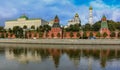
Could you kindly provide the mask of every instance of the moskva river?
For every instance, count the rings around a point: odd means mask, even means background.
[[[31,48],[32,47],[26,48],[28,47],[22,48],[24,47],[17,47],[19,48],[12,47],[0,48],[0,70],[120,70],[120,49],[99,49],[91,48],[93,49],[78,48],[80,49],[74,48],[66,48],[62,49],[58,48],[43,48],[37,47],[33,48],[34,46]],[[99,47],[98,45],[97,47]]]

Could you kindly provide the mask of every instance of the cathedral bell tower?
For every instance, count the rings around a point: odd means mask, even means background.
[[[90,6],[89,11],[89,24],[92,25],[93,25],[93,10],[92,6]]]

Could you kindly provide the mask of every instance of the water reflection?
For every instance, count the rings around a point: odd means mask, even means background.
[[[41,63],[46,61],[46,59],[48,59],[52,61],[53,61],[55,69],[58,70],[100,70],[104,69],[108,70],[119,69],[120,67],[120,50],[118,49],[111,50],[109,49],[105,50],[103,49],[97,50],[99,49],[60,49],[50,48],[52,49],[48,48],[4,48],[6,49],[2,52],[5,52],[5,55],[6,59],[10,61],[10,60],[14,60],[22,64],[22,63],[27,64],[29,64],[33,62],[37,62]],[[117,66],[114,65],[118,64],[117,65]],[[112,62],[112,66],[111,64]],[[31,70],[30,68],[29,70]]]

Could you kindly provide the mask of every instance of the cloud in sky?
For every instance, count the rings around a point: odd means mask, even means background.
[[[68,20],[72,19],[75,13],[79,13],[80,18],[82,22],[82,24],[88,23],[89,13],[89,6],[91,5],[93,8],[93,12],[94,22],[95,22],[101,19],[102,15],[106,15],[108,19],[116,21],[120,21],[120,13],[119,15],[120,9],[120,4],[118,0],[111,0],[113,1],[107,0],[18,0],[20,1],[16,0],[1,0],[0,5],[0,19],[1,23],[0,25],[4,25],[4,21],[12,19],[15,19],[19,17],[20,15],[25,13],[26,14],[31,18],[42,18],[48,21],[52,20],[56,14],[58,15],[61,21],[62,26],[63,25],[66,25]]]

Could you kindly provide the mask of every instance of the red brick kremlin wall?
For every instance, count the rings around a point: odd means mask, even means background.
[[[39,39],[39,38],[60,38],[61,39],[63,37],[64,39],[69,39],[69,38],[72,38],[70,37],[70,32],[64,32],[62,33],[62,29],[59,28],[53,28],[53,29],[51,29],[51,31],[47,32],[48,35],[46,36],[46,32],[44,32],[42,37],[40,37],[40,34],[36,32],[28,32],[26,33],[27,39],[33,39],[33,38],[36,38]],[[17,38],[15,37],[15,34],[12,34],[12,33],[0,33],[0,37],[3,35],[4,35],[4,38]],[[77,37],[77,34],[78,32],[73,32],[73,37],[72,37],[73,39],[76,39],[81,37]],[[87,33],[87,37],[89,37],[90,36],[90,33],[91,31],[88,31],[86,32]],[[98,32],[92,32],[94,37],[96,37],[96,35]],[[117,36],[118,36],[118,32],[115,32],[116,33],[116,37],[113,38],[118,38]],[[106,38],[110,38],[110,33],[108,33],[108,36]],[[83,35],[83,32],[79,32],[81,36]],[[60,37],[57,36],[58,33],[60,33]],[[52,34],[54,34],[54,37],[52,37]],[[100,38],[103,38],[103,37],[100,37]],[[62,35],[63,34],[63,35]]]

